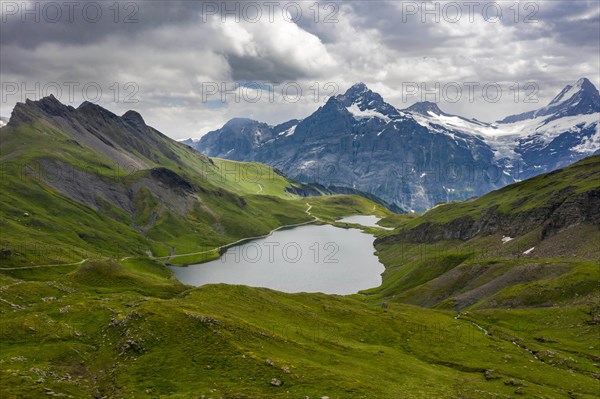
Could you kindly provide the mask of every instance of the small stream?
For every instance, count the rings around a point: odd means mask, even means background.
[[[512,341],[510,342],[519,348],[528,352],[537,360],[543,361],[537,357],[533,351],[527,348],[520,345],[516,342]],[[465,320],[472,324],[486,335],[490,336],[489,331],[484,328],[478,324],[469,320]],[[460,312],[458,315],[453,318],[457,321],[460,317]]]

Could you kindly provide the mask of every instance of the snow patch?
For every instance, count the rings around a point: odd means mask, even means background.
[[[524,255],[527,255],[532,252],[535,248],[536,247],[533,247],[523,252]]]
[[[374,117],[382,120],[386,122],[386,123],[390,121],[389,117],[375,110],[369,109],[361,110],[355,102],[352,105],[346,108],[353,116],[355,120],[374,118]]]
[[[597,123],[595,133],[591,136],[584,138],[580,144],[572,148],[573,151],[581,153],[593,153],[600,148],[600,131]]]
[[[570,86],[570,89],[566,91],[567,92],[561,94],[553,100],[550,104],[550,105],[554,105],[565,102],[566,101],[573,97],[573,96],[581,89],[575,86]]]
[[[512,240],[513,240],[513,238],[508,236],[503,236],[502,239],[502,243],[504,244]]]
[[[515,139],[518,137],[523,137],[530,136],[535,134],[541,136],[546,141],[550,141],[554,138],[562,133],[569,131],[579,131],[598,124],[599,118],[598,113],[563,117],[547,122],[548,116],[544,116],[511,123],[503,123],[489,124],[469,120],[456,116],[439,115],[429,112],[427,117],[416,114],[412,115],[416,122],[425,127],[435,130],[436,126],[442,127],[448,130],[453,130],[493,139],[508,138]],[[437,131],[442,132],[438,127]]]
[[[309,160],[304,162],[303,162],[301,166],[300,165],[300,169],[305,169],[309,167],[317,161],[313,160]]]
[[[286,136],[284,137],[292,136],[295,132],[297,125],[295,125],[284,131],[279,133],[278,136]]]

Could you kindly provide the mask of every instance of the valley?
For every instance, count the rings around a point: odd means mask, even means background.
[[[0,399],[600,399],[600,7],[599,1],[479,2],[369,0],[255,1],[0,1]]]

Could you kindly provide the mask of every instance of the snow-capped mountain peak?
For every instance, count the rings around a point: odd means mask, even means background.
[[[551,115],[553,120],[560,117],[594,113],[599,111],[600,107],[600,96],[595,86],[586,78],[582,78],[573,84],[566,86],[548,105],[534,112],[532,117],[547,116]]]
[[[548,122],[552,120],[568,116],[591,114],[596,113],[600,111],[600,95],[597,88],[587,78],[583,77],[574,83],[567,85],[545,106],[536,110],[509,116],[497,122],[500,123],[511,123],[543,117]]]
[[[586,77],[580,79],[572,85],[568,85],[547,105],[550,106],[565,102],[569,100],[582,92],[586,93],[588,92],[593,95],[594,92],[598,93],[595,87]]]
[[[334,97],[333,100],[340,104],[351,114],[358,120],[376,117],[386,122],[400,115],[397,109],[384,101],[381,95],[369,89],[365,84],[361,82],[354,85],[347,90],[344,94]]]
[[[360,82],[353,85],[346,91],[345,95],[349,96],[354,95],[359,95],[366,92],[371,91],[364,82]]]
[[[368,88],[363,82],[352,85],[344,94],[336,96],[337,100],[346,104],[352,104],[352,103],[364,105],[365,109],[367,105],[377,105],[384,102],[382,97],[378,93],[374,92]]]

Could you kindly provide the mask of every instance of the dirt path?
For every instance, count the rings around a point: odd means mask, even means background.
[[[0,268],[0,271],[5,270],[18,270],[29,269],[45,267],[56,267],[67,266],[83,264],[86,261],[90,259],[86,258],[78,262],[73,263],[61,264],[54,264],[40,265],[26,266],[20,267],[4,268]]]

